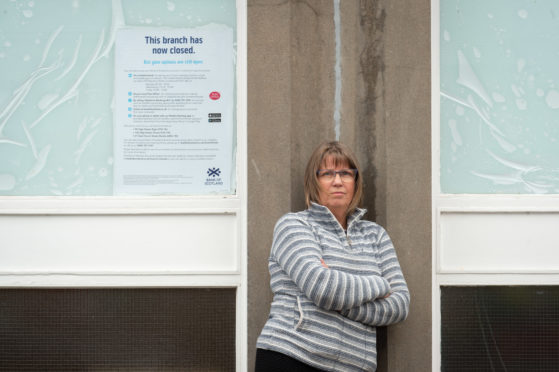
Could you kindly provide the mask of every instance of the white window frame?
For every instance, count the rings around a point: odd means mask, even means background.
[[[431,118],[432,189],[432,371],[441,371],[441,317],[440,290],[441,286],[525,285],[559,285],[559,265],[555,268],[522,270],[518,269],[450,271],[441,268],[441,226],[446,213],[456,214],[481,213],[489,215],[494,215],[518,213],[540,213],[551,214],[559,220],[559,195],[497,194],[442,194],[440,186],[440,4],[441,0],[431,0]],[[556,256],[556,262],[559,262],[559,250]]]
[[[231,270],[183,271],[160,271],[146,270],[126,272],[118,271],[76,271],[72,270],[50,271],[0,270],[0,287],[54,287],[58,288],[137,287],[213,287],[232,288],[236,290],[236,371],[247,371],[247,178],[247,0],[236,0],[237,40],[236,71],[236,195],[200,196],[149,196],[143,197],[109,196],[87,197],[54,197],[48,196],[26,197],[0,197],[0,217],[19,216],[102,216],[106,215],[117,216],[155,216],[159,215],[186,216],[208,215],[219,216],[227,215],[235,218],[235,238],[231,243],[231,248],[236,250],[236,257]]]

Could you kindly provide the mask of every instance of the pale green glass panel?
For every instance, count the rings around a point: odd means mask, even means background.
[[[185,0],[181,1],[151,0],[86,0],[12,1],[4,0],[0,2],[0,117],[0,195],[113,195],[113,168],[114,34],[116,28],[130,26],[189,28],[214,23],[227,25],[236,31],[236,4],[234,0]]]
[[[440,0],[441,99],[440,134],[441,189],[443,193],[533,193],[538,194],[559,193],[559,2],[552,0],[467,0]]]

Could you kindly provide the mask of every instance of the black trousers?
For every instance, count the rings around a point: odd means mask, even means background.
[[[257,349],[255,365],[255,372],[320,372],[321,370],[317,369],[279,352],[262,349]]]

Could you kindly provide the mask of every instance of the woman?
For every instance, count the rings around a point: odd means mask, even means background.
[[[274,296],[269,317],[257,341],[256,371],[374,371],[376,367],[376,326],[384,326],[403,321],[408,315],[410,296],[391,241],[385,230],[375,223],[360,219],[366,211],[356,207],[361,203],[363,185],[356,157],[347,147],[338,142],[328,142],[321,145],[313,152],[305,171],[305,193],[307,209],[301,212],[285,214],[276,224],[269,262],[272,289]]]

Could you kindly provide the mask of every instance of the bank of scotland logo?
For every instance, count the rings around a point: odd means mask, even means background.
[[[219,168],[208,168],[207,173],[209,178],[210,177],[219,177],[221,172]]]
[[[205,186],[214,187],[219,186],[223,186],[223,181],[220,176],[221,172],[220,168],[212,167],[214,168],[208,168],[207,171],[207,177],[204,183]]]

